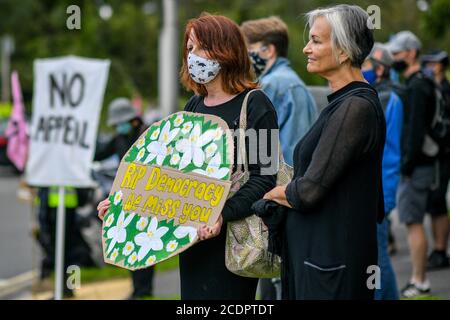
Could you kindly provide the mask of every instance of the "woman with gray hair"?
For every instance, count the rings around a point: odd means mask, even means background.
[[[297,145],[294,152],[294,179],[287,185],[274,188],[263,197],[286,207],[285,221],[281,224],[283,235],[281,243],[283,299],[373,299],[374,290],[377,286],[377,250],[376,223],[384,218],[383,197],[381,179],[381,166],[386,128],[383,112],[375,90],[364,79],[361,72],[361,65],[371,50],[374,42],[372,30],[368,24],[368,14],[357,6],[339,5],[328,8],[315,10],[306,14],[310,28],[309,41],[303,50],[308,59],[307,70],[328,79],[332,92],[327,98],[329,103],[311,129]]]

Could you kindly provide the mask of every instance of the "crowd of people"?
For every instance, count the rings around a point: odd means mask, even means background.
[[[225,266],[226,224],[243,219],[255,213],[267,218],[271,214],[261,214],[267,203],[277,206],[281,217],[271,232],[277,232],[282,264],[281,291],[283,299],[365,299],[394,300],[403,297],[410,298],[429,293],[431,286],[426,275],[427,269],[448,268],[447,244],[449,229],[449,221],[446,197],[450,174],[450,87],[445,75],[448,64],[448,54],[440,49],[422,55],[422,42],[410,31],[397,32],[386,44],[375,42],[373,31],[368,24],[368,14],[358,6],[339,5],[306,13],[310,36],[303,52],[307,60],[307,71],[328,80],[331,94],[327,96],[328,105],[319,113],[315,100],[305,84],[291,66],[287,55],[289,44],[288,27],[279,17],[272,17],[243,22],[241,26],[224,16],[205,14],[189,21],[185,29],[180,79],[185,88],[194,94],[184,107],[185,111],[214,115],[224,120],[231,129],[237,129],[242,105],[248,98],[247,129],[254,129],[259,140],[272,144],[270,130],[279,130],[279,140],[285,161],[294,167],[294,176],[288,185],[276,186],[277,175],[264,174],[265,163],[257,156],[257,161],[249,165],[249,179],[226,203],[216,224],[211,227],[203,226],[198,229],[199,243],[180,255],[181,299],[254,299],[259,279],[239,276],[229,271]],[[133,111],[129,100],[121,98],[114,101],[110,108],[109,124],[118,130],[112,142],[95,153],[97,161],[116,153],[121,158],[144,129],[142,121]],[[401,222],[406,225],[412,268],[411,280],[399,291],[389,252],[391,214],[396,209]],[[153,268],[133,273],[134,297],[152,293]],[[260,281],[262,299],[276,299],[275,281],[268,279]],[[426,212],[431,214],[434,243],[430,256],[423,222]],[[375,289],[367,285],[369,266],[379,266],[382,280]],[[103,218],[109,206],[107,198],[98,205],[99,217]],[[238,153],[235,149],[235,164]]]

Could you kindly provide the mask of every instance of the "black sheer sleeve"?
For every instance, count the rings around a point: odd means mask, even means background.
[[[377,134],[377,117],[373,106],[366,99],[359,97],[351,97],[344,101],[330,117],[322,132],[320,139],[312,157],[310,165],[303,176],[294,179],[287,185],[286,192],[286,198],[293,208],[300,212],[305,213],[318,205],[327,194],[330,189],[346,171],[350,169],[353,162],[358,159],[365,153],[375,146]]]
[[[258,91],[251,94],[249,98],[248,107],[247,128],[255,129],[257,140],[257,145],[256,150],[253,144],[251,148],[248,143],[255,144],[255,141],[246,141],[246,147],[249,164],[250,178],[225,204],[222,214],[224,222],[239,220],[247,217],[251,215],[251,208],[252,204],[261,198],[276,185],[276,170],[270,170],[274,164],[273,160],[277,159],[278,155],[272,156],[270,152],[272,144],[271,138],[272,130],[278,128],[276,113],[270,101],[263,92]],[[260,142],[264,144],[266,150],[260,146]],[[277,141],[278,139],[278,131],[275,131]],[[270,160],[266,157],[270,156]],[[257,154],[255,155],[255,149]]]

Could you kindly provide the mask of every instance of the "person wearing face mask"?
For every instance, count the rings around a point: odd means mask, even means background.
[[[389,223],[388,218],[391,212],[396,206],[396,195],[398,183],[400,179],[401,151],[401,139],[403,119],[403,105],[402,101],[395,91],[394,87],[390,79],[390,69],[393,63],[393,58],[389,51],[381,43],[375,43],[371,52],[362,66],[362,71],[365,78],[377,91],[386,119],[386,141],[383,154],[382,169],[382,179],[384,199],[385,217],[382,224],[377,225],[378,259],[378,264],[381,270],[381,287],[375,291],[375,300],[398,300],[399,298],[395,275],[390,259],[388,251],[388,241]]]
[[[255,72],[258,77],[262,88],[273,104],[277,113],[280,130],[280,140],[284,158],[287,163],[292,166],[293,160],[293,150],[295,145],[310,128],[317,117],[317,110],[315,101],[304,83],[291,67],[287,57],[289,41],[287,26],[279,17],[270,17],[261,19],[247,21],[242,24],[241,28],[247,40],[249,52]]]
[[[225,263],[226,228],[228,222],[240,220],[252,215],[251,207],[254,202],[262,198],[264,194],[276,185],[278,154],[273,152],[267,160],[273,143],[278,143],[278,128],[276,111],[268,97],[260,90],[254,80],[254,76],[244,37],[238,25],[227,17],[203,13],[200,17],[190,20],[186,26],[183,43],[183,58],[180,73],[181,81],[185,88],[194,93],[185,106],[184,111],[217,116],[224,120],[231,130],[239,129],[240,114],[244,99],[248,97],[246,124],[248,139],[245,144],[248,160],[249,178],[225,203],[217,222],[211,227],[204,225],[200,226],[197,231],[199,242],[179,255],[179,264],[181,288],[181,300],[194,300],[224,299],[233,300],[255,300],[258,279],[238,276],[227,269]],[[109,206],[109,200],[105,199],[97,206],[99,219],[103,218]],[[232,174],[236,172],[238,165],[243,165],[238,160],[237,135],[234,135],[234,164]]]
[[[400,221],[407,225],[408,240],[412,263],[412,274],[410,279],[402,290],[402,295],[407,298],[419,296],[430,292],[430,284],[426,276],[427,248],[427,241],[423,221],[426,211],[428,195],[436,179],[435,164],[438,150],[437,145],[430,136],[431,125],[435,110],[435,101],[434,84],[424,73],[421,69],[419,58],[421,42],[411,31],[401,31],[392,37],[388,44],[388,48],[393,55],[395,62],[393,66],[406,80],[408,103],[405,107],[404,126],[402,141],[402,154],[401,179],[398,190],[397,197],[398,210]]]
[[[434,246],[432,251],[428,258],[428,262],[427,266],[428,270],[434,270],[449,267],[450,264],[447,252],[450,223],[446,198],[450,177],[450,144],[448,139],[440,144],[439,161],[439,185],[436,190],[432,190],[429,196],[428,203],[428,211],[431,215]],[[432,50],[420,58],[424,66],[433,78],[436,84],[436,89],[440,91],[442,97],[444,102],[443,106],[446,110],[447,121],[450,114],[450,85],[445,74],[449,60],[447,52],[440,50]]]
[[[102,147],[97,147],[95,152],[94,161],[100,161],[115,155],[122,159],[133,144],[145,130],[146,128],[136,109],[132,104],[130,100],[124,97],[120,97],[113,100],[108,107],[108,114],[107,125],[115,128],[116,134],[107,144]],[[154,266],[149,268],[132,271],[133,292],[128,299],[137,299],[152,296],[153,292],[153,284]]]
[[[251,215],[251,205],[276,185],[276,175],[264,173],[263,169],[272,165],[272,160],[267,164],[262,164],[261,157],[265,152],[261,149],[270,148],[272,131],[278,129],[276,112],[268,97],[260,90],[250,92],[248,100],[247,119],[247,129],[255,132],[257,141],[250,140],[246,143],[247,155],[249,155],[249,143],[257,145],[257,160],[249,163],[250,178],[234,195],[227,200],[216,224],[212,227],[203,226],[197,231],[201,242],[179,255],[182,299],[255,299],[257,279],[238,276],[228,270],[225,265],[225,247],[227,222],[243,219]],[[251,90],[257,88],[243,35],[236,23],[223,16],[203,14],[200,17],[190,20],[186,26],[183,44],[183,61],[180,73],[182,84],[190,91],[196,93],[185,106],[185,111],[218,116],[226,122],[231,130],[238,129],[241,109],[244,99]],[[234,164],[237,164],[237,143],[235,138]],[[260,140],[268,142],[262,147]],[[233,171],[237,170],[235,165]]]
[[[137,139],[145,129],[143,122],[136,109],[132,104],[130,100],[126,98],[121,97],[113,100],[108,107],[108,112],[107,125],[115,128],[116,133],[111,141],[108,142],[105,146],[97,148],[95,153],[94,160],[99,161],[103,160],[113,155],[118,155],[120,159],[123,157],[131,146]]]

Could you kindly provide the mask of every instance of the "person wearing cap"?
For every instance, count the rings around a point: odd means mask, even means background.
[[[101,149],[97,149],[94,159],[96,161],[101,161],[115,154],[122,158],[131,146],[137,139],[143,131],[143,123],[136,109],[132,105],[130,100],[126,98],[116,98],[109,104],[108,109],[107,125],[115,128],[116,133],[117,133],[111,141]]]
[[[109,104],[108,109],[107,125],[111,127],[115,127],[116,135],[104,147],[96,149],[94,161],[100,161],[115,155],[122,159],[133,144],[145,130],[144,124],[136,109],[129,99],[121,97],[115,99]],[[133,291],[129,299],[137,299],[145,297],[152,296],[153,292],[153,281],[154,267],[137,270],[132,272],[133,287]]]
[[[394,61],[392,56],[385,46],[379,43],[375,43],[371,52],[362,66],[362,71],[365,78],[377,91],[386,119],[386,140],[384,148],[382,164],[382,179],[384,199],[385,217],[382,224],[377,224],[378,258],[378,264],[381,270],[381,287],[375,291],[375,300],[398,300],[399,297],[395,275],[388,252],[388,239],[389,223],[388,218],[390,213],[396,206],[396,195],[398,183],[400,179],[401,151],[401,138],[403,119],[403,105],[402,101],[395,91],[392,83],[390,79],[390,69]]]
[[[436,190],[432,190],[429,196],[428,203],[428,211],[431,216],[433,234],[434,246],[433,250],[428,258],[428,270],[444,268],[449,266],[449,258],[446,251],[447,250],[450,224],[446,199],[447,190],[450,178],[450,145],[441,143],[439,157],[439,185]],[[446,78],[445,73],[449,60],[447,52],[440,50],[432,50],[420,58],[425,68],[430,71],[430,75],[434,78],[437,88],[441,93],[446,103],[447,111],[450,107],[450,84]]]
[[[388,44],[388,48],[394,57],[393,68],[401,74],[406,80],[408,104],[404,107],[405,117],[402,144],[402,160],[401,171],[402,175],[397,194],[397,204],[400,221],[407,225],[408,240],[412,263],[412,276],[402,291],[403,297],[410,298],[429,293],[431,288],[426,276],[427,242],[423,221],[426,210],[428,194],[435,180],[435,164],[437,152],[437,146],[427,133],[430,128],[435,109],[435,103],[434,84],[428,80],[421,68],[419,57],[421,46],[420,40],[410,31],[401,31],[395,35]]]

